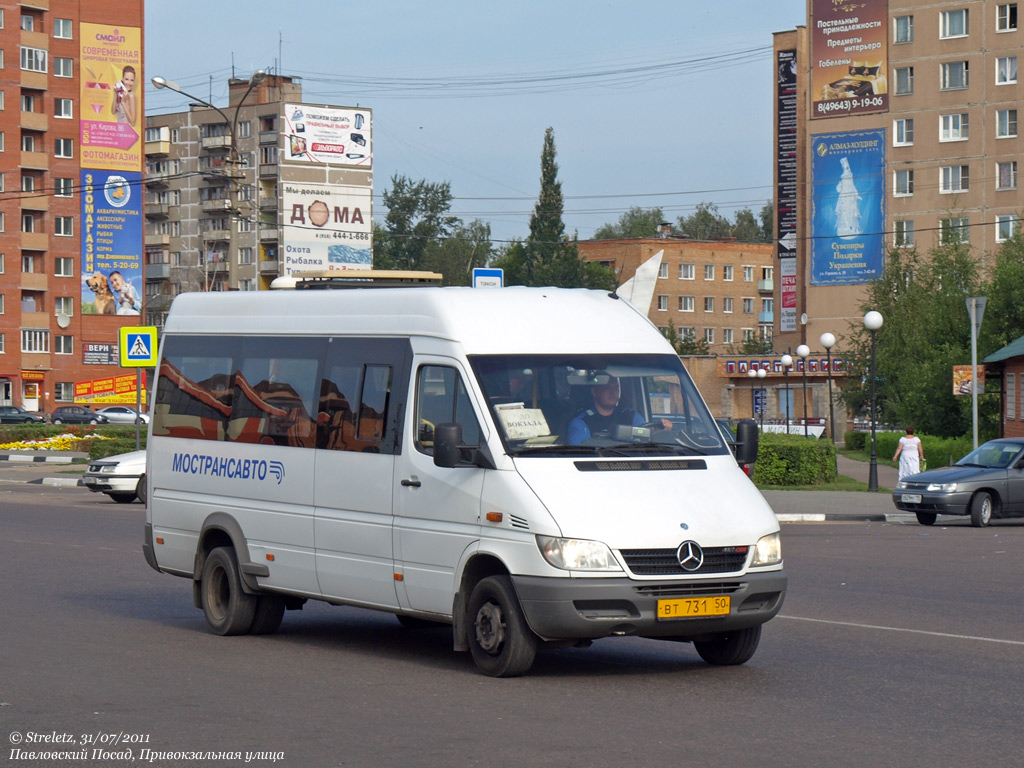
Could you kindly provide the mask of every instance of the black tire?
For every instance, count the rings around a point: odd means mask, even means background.
[[[55,418],[57,419],[53,419],[52,423],[56,425],[62,424],[63,420],[59,418]]]
[[[522,675],[530,669],[535,657],[539,641],[527,624],[515,594],[509,577],[504,575],[485,578],[475,586],[468,601],[466,623],[466,637],[475,663],[484,674],[494,677],[512,677]]]
[[[751,628],[721,633],[711,640],[693,642],[695,648],[703,660],[709,664],[720,666],[743,664],[753,656],[758,646],[761,633],[761,625]]]
[[[282,621],[285,609],[285,600],[281,595],[268,594],[258,595],[252,624],[249,630],[251,634],[271,634],[277,631]]]
[[[123,504],[130,503],[135,500],[137,494],[130,492],[117,492],[115,493],[109,493],[108,496],[116,502]]]
[[[931,526],[935,524],[937,517],[937,513],[921,512],[915,512],[919,524],[926,526]]]
[[[975,527],[984,527],[988,525],[991,520],[993,514],[995,503],[991,494],[984,491],[980,491],[972,499],[970,506],[971,525]]]
[[[220,547],[215,549],[208,555],[203,568],[200,590],[203,611],[211,631],[220,635],[235,635],[248,633],[252,625],[257,605],[257,597],[243,592],[240,579],[236,555],[232,547]]]
[[[139,501],[145,506],[147,502],[147,487],[146,476],[144,473],[138,481],[135,494]]]

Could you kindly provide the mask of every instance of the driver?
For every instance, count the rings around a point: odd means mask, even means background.
[[[621,391],[618,378],[608,375],[606,383],[590,386],[594,407],[580,411],[567,425],[567,441],[569,445],[578,445],[594,435],[612,434],[615,428],[620,425],[638,427],[645,423],[643,418],[636,410],[619,404]],[[660,421],[660,428],[668,430],[672,429],[672,423],[663,417]]]

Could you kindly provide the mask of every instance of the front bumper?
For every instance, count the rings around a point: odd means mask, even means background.
[[[787,586],[787,577],[782,570],[731,578],[684,581],[677,580],[644,582],[623,578],[568,579],[524,576],[513,576],[512,580],[525,616],[533,632],[545,640],[568,639],[596,639],[609,636],[626,635],[696,639],[712,634],[757,626],[774,617],[781,609]],[[657,599],[697,597],[728,594],[731,598],[731,609],[729,615],[703,618],[658,619],[657,614]]]
[[[106,493],[135,493],[141,475],[85,475],[82,479],[82,485],[92,491]]]
[[[946,493],[924,492],[908,489],[908,490],[895,490],[892,495],[894,505],[900,510],[914,513],[919,512],[961,516],[969,514],[970,493]],[[906,502],[901,498],[905,495],[918,495],[922,498],[920,503]]]

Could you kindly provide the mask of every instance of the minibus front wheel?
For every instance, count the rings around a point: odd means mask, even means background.
[[[211,630],[218,635],[236,635],[248,633],[253,622],[257,606],[257,596],[244,592],[240,579],[237,558],[233,547],[219,547],[212,550],[207,557],[203,567],[200,593],[204,615]]]
[[[509,577],[504,575],[483,578],[472,591],[467,608],[466,635],[472,656],[479,669],[485,674],[495,677],[514,677],[526,673],[533,664],[538,645],[538,639],[529,628],[517,599]]]

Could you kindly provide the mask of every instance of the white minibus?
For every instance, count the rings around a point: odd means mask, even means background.
[[[213,632],[224,635],[274,632],[286,612],[312,599],[391,612],[406,626],[451,624],[455,651],[469,651],[481,672],[495,677],[524,674],[542,647],[584,646],[601,637],[636,636],[689,643],[711,665],[742,664],[755,653],[763,625],[781,609],[786,590],[777,517],[739,465],[752,463],[758,445],[754,422],[740,423],[734,455],[672,346],[640,311],[613,293],[576,289],[510,287],[490,289],[382,282],[369,271],[359,279],[299,279],[293,290],[183,294],[174,299],[162,336],[148,443],[148,499],[144,554],[153,569],[192,580],[194,601]]]

